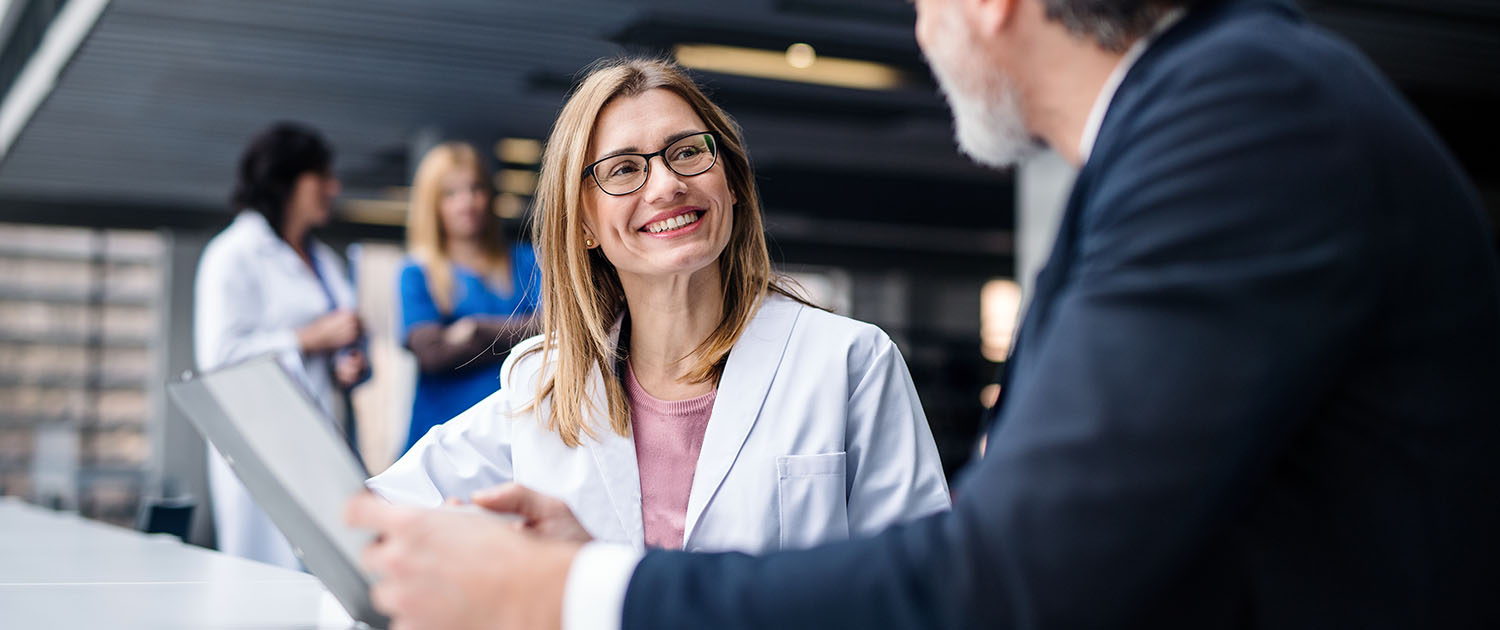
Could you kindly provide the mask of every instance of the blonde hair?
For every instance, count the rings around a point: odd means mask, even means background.
[[[477,151],[465,142],[445,142],[430,149],[420,162],[413,179],[406,234],[408,252],[423,269],[430,294],[441,313],[448,314],[453,311],[455,300],[453,267],[440,211],[443,195],[443,178],[457,170],[471,172],[479,186],[489,193],[489,177]],[[510,261],[498,216],[487,211],[480,242],[485,258],[483,268],[474,270],[483,276],[492,277],[507,270]]]
[[[544,343],[529,350],[543,352],[542,378],[530,408],[539,409],[550,396],[551,412],[545,423],[571,448],[581,444],[580,433],[597,439],[594,429],[585,420],[590,402],[585,390],[593,367],[603,373],[611,430],[622,436],[630,435],[629,401],[615,368],[622,356],[611,340],[610,329],[625,307],[625,296],[617,272],[600,251],[585,248],[581,212],[585,181],[583,171],[599,111],[616,98],[636,96],[654,89],[667,89],[687,102],[719,138],[718,165],[724,169],[727,183],[736,200],[730,240],[718,260],[725,304],[723,320],[695,351],[699,359],[687,374],[697,384],[718,379],[726,356],[742,333],[768,290],[796,298],[772,272],[763,228],[761,204],[739,126],[727,113],[710,101],[679,66],[658,59],[626,58],[597,61],[566,101],[555,123],[545,150],[534,207],[534,240],[541,270],[541,318]],[[555,354],[556,369],[548,373],[547,364]]]

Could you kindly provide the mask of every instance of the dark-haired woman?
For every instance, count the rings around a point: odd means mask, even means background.
[[[343,413],[341,390],[355,384],[367,369],[364,355],[354,347],[362,329],[354,310],[354,294],[345,266],[330,247],[312,238],[311,230],[327,223],[341,183],[332,175],[332,150],[317,131],[294,123],[278,123],[256,136],[241,157],[231,208],[238,212],[232,224],[209,242],[200,261],[195,284],[195,338],[197,366],[205,370],[272,352],[332,419]],[[219,549],[228,553],[291,568],[300,566],[290,545],[258,507],[223,460],[209,448],[209,479]]]

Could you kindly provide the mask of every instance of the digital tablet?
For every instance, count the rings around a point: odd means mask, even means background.
[[[358,557],[373,535],[344,525],[342,515],[346,501],[364,489],[364,471],[319,407],[271,354],[200,374],[185,376],[184,381],[167,384],[169,395],[227,462],[263,510],[288,539],[301,561],[327,588],[355,620],[382,629],[389,621],[374,610],[368,595],[372,577],[359,568]]]

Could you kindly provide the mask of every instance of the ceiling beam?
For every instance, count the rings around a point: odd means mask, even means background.
[[[77,51],[109,3],[109,0],[72,0],[67,2],[49,26],[39,46],[29,59],[0,104],[0,161],[4,160],[14,142],[41,104],[52,91],[61,72]]]

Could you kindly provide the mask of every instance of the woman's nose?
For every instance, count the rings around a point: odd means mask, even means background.
[[[664,156],[658,166],[654,166],[648,170],[647,179],[643,187],[646,202],[654,202],[674,198],[682,193],[686,188],[684,178],[667,167]]]

